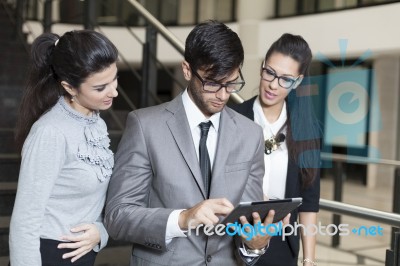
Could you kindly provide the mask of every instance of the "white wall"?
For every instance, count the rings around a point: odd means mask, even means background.
[[[353,55],[359,55],[369,48],[375,54],[400,52],[400,35],[398,26],[400,22],[400,3],[391,4],[369,7],[304,16],[282,19],[267,20],[261,23],[259,34],[265,38],[260,38],[259,49],[261,57],[268,46],[284,32],[289,32],[302,35],[309,43],[314,53],[320,52],[328,56],[339,56],[338,39],[348,39],[348,54]]]

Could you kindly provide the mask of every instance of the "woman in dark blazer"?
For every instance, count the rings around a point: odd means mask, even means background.
[[[239,105],[233,106],[235,110],[253,120],[263,128],[265,143],[265,173],[263,187],[265,199],[302,197],[304,203],[291,216],[291,225],[302,224],[306,230],[302,229],[284,239],[278,236],[272,239],[268,250],[255,265],[286,266],[298,265],[299,242],[301,234],[303,253],[302,262],[304,266],[316,265],[315,260],[316,231],[317,215],[319,208],[320,184],[319,170],[320,162],[320,131],[317,119],[314,114],[310,95],[306,86],[299,86],[308,73],[308,69],[312,58],[312,53],[306,41],[300,36],[289,34],[283,34],[269,49],[261,66],[260,75],[259,95]]]

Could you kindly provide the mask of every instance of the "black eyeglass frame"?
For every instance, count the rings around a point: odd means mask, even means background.
[[[241,82],[237,82],[219,83],[210,81],[206,81],[191,67],[190,67],[192,72],[199,80],[202,84],[202,87],[205,92],[210,93],[216,93],[219,91],[220,91],[224,86],[227,93],[237,93],[242,90],[245,85],[245,81],[242,74],[240,67],[239,70],[239,76],[242,81]],[[204,85],[208,83],[210,83],[214,85],[218,85],[220,86],[218,90],[214,91],[206,90]],[[237,90],[228,91],[228,86],[230,86],[231,85],[240,85],[240,88]]]
[[[278,79],[278,84],[283,88],[287,89],[291,89],[296,83],[299,79],[301,75],[293,79],[286,76],[278,76],[275,71],[276,70],[271,69],[274,72],[272,73],[267,73],[273,75],[274,78],[272,80],[268,80],[264,78],[262,72],[265,71],[270,71],[270,69],[268,69],[265,66],[265,60],[264,60],[262,65],[261,74],[261,79],[269,82],[273,82],[277,77]],[[294,82],[288,87],[284,86],[281,84],[281,80],[283,78],[290,79]]]

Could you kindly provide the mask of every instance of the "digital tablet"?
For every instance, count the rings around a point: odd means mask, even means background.
[[[277,199],[265,201],[253,202],[242,202],[237,205],[232,212],[225,217],[220,223],[223,224],[234,223],[238,221],[240,216],[245,216],[251,224],[253,220],[252,215],[253,212],[258,212],[263,222],[267,215],[270,210],[274,210],[275,212],[273,223],[275,223],[283,219],[286,215],[294,210],[299,207],[302,203],[302,198],[288,198],[286,199]]]

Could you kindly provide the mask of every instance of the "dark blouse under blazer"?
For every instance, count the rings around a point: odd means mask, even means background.
[[[319,212],[320,182],[319,170],[317,177],[311,186],[307,188],[302,188],[302,183],[301,178],[299,175],[299,168],[293,160],[289,158],[288,165],[286,183],[285,198],[302,197],[303,201],[302,205],[295,211],[291,215],[290,223],[293,225],[296,220],[297,222],[298,212]],[[277,236],[272,238],[268,250],[260,259],[257,263],[257,265],[266,265],[270,266],[274,265],[278,266],[285,265],[297,265],[299,249],[299,234],[287,237],[287,241],[283,241],[281,237]],[[256,96],[238,105],[231,106],[234,110],[250,119],[254,121],[254,117],[253,106],[255,101],[258,96]]]

